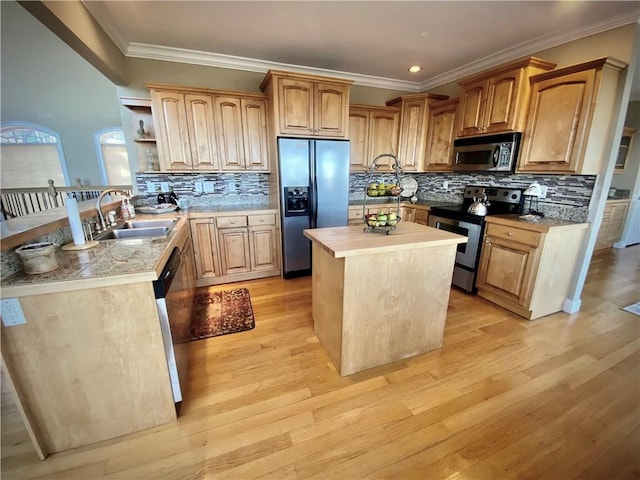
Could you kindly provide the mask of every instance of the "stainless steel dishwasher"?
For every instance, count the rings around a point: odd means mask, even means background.
[[[176,247],[173,251],[158,280],[153,282],[164,346],[174,399],[178,411],[182,401],[188,373],[190,342],[190,336],[189,329],[191,317],[194,290],[193,283],[188,277],[189,273],[188,262],[191,248],[190,242],[186,242],[183,253]]]

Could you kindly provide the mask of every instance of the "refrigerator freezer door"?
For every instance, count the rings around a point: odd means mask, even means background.
[[[348,141],[329,141],[317,140],[315,144],[315,162],[313,170],[312,187],[313,204],[316,208],[315,215],[312,219],[313,228],[320,228],[342,226],[346,226],[348,217],[349,175],[349,151],[350,145]]]
[[[310,228],[309,216],[293,216],[283,218],[283,273],[286,279],[294,272],[309,272],[311,268],[311,243],[303,234],[303,230]]]
[[[311,144],[308,140],[280,138],[278,142],[280,167],[279,169],[281,184],[281,188],[288,187],[309,186],[310,180],[310,162]]]

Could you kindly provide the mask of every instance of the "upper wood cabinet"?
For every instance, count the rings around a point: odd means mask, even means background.
[[[529,76],[553,69],[557,65],[534,57],[530,57],[477,74],[458,82],[461,88],[457,137],[523,130],[529,94]]]
[[[245,170],[251,170],[264,171],[268,169],[267,128],[266,101],[261,99],[249,99],[227,96],[215,96],[215,115],[218,146],[222,163],[222,170],[240,171]]]
[[[425,158],[424,171],[450,171],[453,159],[453,142],[455,138],[457,114],[459,103],[459,98],[434,103],[429,106],[429,112],[427,142],[427,148]]]
[[[219,168],[217,152],[215,145],[213,126],[213,110],[212,101],[209,96],[193,95],[174,91],[158,90],[151,90],[153,118],[157,133],[157,143],[160,167],[162,171],[183,170],[209,170]]]
[[[351,105],[349,111],[350,162],[350,171],[365,171],[377,156],[386,153],[396,154],[398,150],[398,134],[400,109],[393,107],[381,107],[361,105]],[[379,165],[383,169],[390,169],[390,158],[385,157],[380,160]]]
[[[517,172],[558,173],[592,175],[599,174],[608,155],[607,138],[615,114],[617,87],[620,72],[625,65],[612,59],[603,58],[531,77],[531,97],[520,157],[517,167]]]
[[[162,171],[258,171],[267,172],[271,169],[268,160],[267,107],[265,96],[258,94],[200,89],[193,89],[164,85],[147,85],[151,90],[153,117],[156,125],[159,161]]]
[[[441,95],[421,93],[417,94],[407,95],[388,101],[387,106],[401,107],[401,113],[399,147],[397,155],[400,164],[405,171],[424,171],[427,135],[429,119],[429,105],[436,102],[448,99],[450,97]]]
[[[266,93],[273,105],[274,125],[276,135],[286,135],[308,137],[347,138],[348,133],[349,89],[352,82],[329,78],[275,71],[269,71],[259,88]]]

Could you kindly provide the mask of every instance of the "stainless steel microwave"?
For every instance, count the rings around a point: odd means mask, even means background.
[[[459,172],[496,171],[509,172],[514,172],[522,134],[518,132],[509,133],[477,137],[462,138],[454,140],[454,155],[452,169]]]

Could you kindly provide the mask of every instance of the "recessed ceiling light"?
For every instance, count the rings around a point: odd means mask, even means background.
[[[412,65],[414,66],[409,67],[408,71],[412,73],[416,73],[422,70],[422,67],[421,67],[417,65]]]

